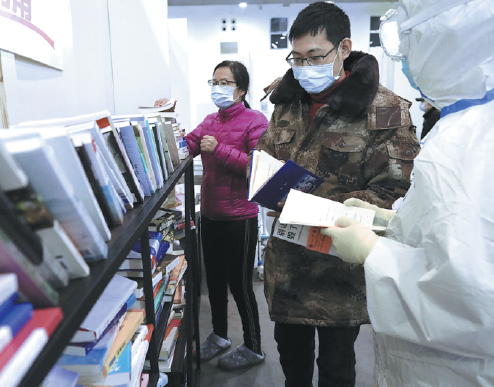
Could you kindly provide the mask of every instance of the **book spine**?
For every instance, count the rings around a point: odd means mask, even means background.
[[[136,176],[145,196],[151,196],[151,190],[147,180],[142,158],[137,143],[137,141],[134,134],[134,130],[132,126],[123,126],[119,128],[121,136],[131,162]]]

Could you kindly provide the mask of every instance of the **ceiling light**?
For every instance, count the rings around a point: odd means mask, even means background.
[[[240,4],[239,2],[239,7],[243,8],[247,7],[247,3],[245,2],[241,2]]]

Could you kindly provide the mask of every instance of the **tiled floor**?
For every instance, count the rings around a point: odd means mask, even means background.
[[[198,386],[203,387],[269,387],[273,386],[284,387],[284,377],[279,363],[277,350],[273,335],[274,324],[269,318],[267,306],[263,292],[263,283],[256,278],[254,284],[257,300],[259,307],[263,347],[266,354],[266,360],[264,364],[250,369],[232,372],[220,370],[217,366],[217,358],[202,364],[199,376]],[[356,387],[374,387],[373,377],[374,357],[372,331],[370,325],[364,325],[361,329],[356,345],[357,367],[356,365],[357,377]],[[230,295],[229,312],[229,336],[232,340],[232,348],[242,343],[242,331],[240,318],[233,299]],[[204,280],[201,299],[200,330],[201,342],[208,336],[212,329],[211,324],[209,302]],[[313,386],[317,387],[317,370],[313,380]]]

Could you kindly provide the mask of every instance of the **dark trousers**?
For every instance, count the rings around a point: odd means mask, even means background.
[[[319,354],[317,361],[319,376],[318,387],[355,387],[355,361],[354,343],[358,335],[360,327],[317,327],[306,325],[275,323],[274,334],[280,356],[280,361],[285,377],[285,387],[312,387],[312,381],[314,369],[315,347],[315,332],[317,328],[319,343]]]
[[[219,337],[227,338],[228,324],[228,285],[236,303],[242,322],[244,337],[244,342],[247,348],[257,353],[261,354],[261,344],[258,307],[253,289],[252,280],[258,232],[258,218],[235,221],[214,221],[202,216],[201,220],[202,244],[207,283],[211,308],[213,330]]]

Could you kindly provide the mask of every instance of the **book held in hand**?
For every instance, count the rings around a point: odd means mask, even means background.
[[[321,227],[310,226],[306,226],[298,224],[284,224],[277,221],[275,227],[273,234],[274,237],[303,246],[308,249],[318,252],[337,256],[336,251],[331,242],[331,238],[329,236],[321,234]]]
[[[373,226],[375,211],[358,207],[350,207],[338,202],[328,199],[308,194],[291,189],[289,193],[279,219],[280,222],[286,224],[298,224],[310,226],[327,227],[332,227],[337,219],[343,216],[352,218],[352,219],[361,223],[375,231],[384,229],[383,227]]]
[[[284,201],[291,189],[307,193],[312,193],[323,183],[324,179],[307,170],[290,160],[285,163],[276,159],[264,151],[258,151],[254,149],[252,155],[249,183],[248,200],[270,209],[277,211],[281,211],[281,207],[276,204]]]

